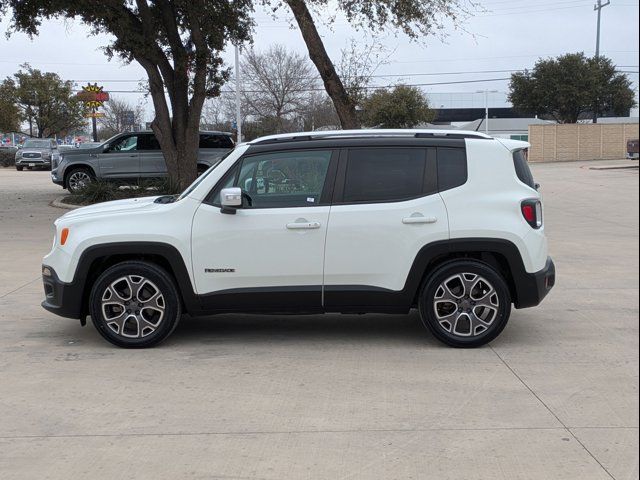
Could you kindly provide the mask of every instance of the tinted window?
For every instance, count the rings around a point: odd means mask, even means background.
[[[437,148],[438,177],[438,186],[440,191],[442,191],[458,187],[466,183],[468,174],[467,167],[466,151],[461,148]]]
[[[422,149],[396,148],[378,148],[374,149],[354,149],[349,151],[347,165],[343,199],[346,202],[380,202],[407,199],[420,196],[423,191],[426,157],[426,150]]]
[[[513,153],[514,164],[517,175],[520,181],[532,188],[535,189],[535,183],[534,178],[528,164],[526,150],[518,150]]]
[[[213,195],[213,203],[219,205],[219,191],[223,188],[234,186],[239,187],[251,196],[253,208],[266,208],[311,206],[319,204],[332,154],[330,150],[314,151],[283,152],[250,156],[243,159],[238,167],[233,170],[234,174],[226,176]]]
[[[233,141],[230,136],[226,135],[214,134],[201,134],[199,148],[206,149],[230,149],[234,147]]]
[[[161,150],[159,143],[156,138],[154,134],[145,134],[143,135],[139,135],[138,142],[138,150]]]

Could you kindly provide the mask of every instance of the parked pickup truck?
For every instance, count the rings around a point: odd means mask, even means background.
[[[85,148],[63,151],[60,155],[53,158],[51,176],[53,182],[72,192],[78,191],[95,179],[125,182],[135,182],[140,179],[163,177],[167,175],[167,167],[158,142],[153,133],[149,132],[122,133],[92,148]],[[198,173],[206,171],[209,167],[218,163],[228,151],[234,148],[234,143],[230,133],[212,131],[208,132],[200,132],[200,141],[198,157]]]

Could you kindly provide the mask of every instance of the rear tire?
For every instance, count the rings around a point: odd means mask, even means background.
[[[181,315],[181,301],[173,279],[165,270],[154,264],[140,261],[126,261],[108,268],[94,283],[90,296],[89,303],[91,318],[98,332],[108,341],[117,346],[127,348],[143,348],[152,347],[162,342],[175,330]]]
[[[443,265],[427,278],[420,294],[419,305],[420,316],[424,325],[439,340],[449,346],[467,348],[479,347],[492,341],[501,333],[509,320],[511,309],[511,299],[508,287],[502,275],[489,265],[478,261],[465,259],[452,261]]]

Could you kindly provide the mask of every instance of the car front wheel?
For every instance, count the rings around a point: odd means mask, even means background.
[[[68,190],[72,193],[78,193],[88,185],[93,182],[94,177],[92,172],[86,168],[77,168],[68,173],[66,183]]]
[[[101,335],[114,345],[127,348],[142,348],[155,346],[168,337],[177,326],[181,313],[181,303],[172,277],[163,269],[153,264],[139,261],[128,261],[110,267],[98,278],[93,286],[90,297],[90,312],[93,323]]]
[[[438,269],[427,279],[422,290],[419,301],[420,316],[424,325],[442,342],[453,347],[476,347],[484,345],[495,339],[506,326],[511,312],[511,299],[508,286],[500,273],[487,264],[472,260],[457,260],[445,264]]]

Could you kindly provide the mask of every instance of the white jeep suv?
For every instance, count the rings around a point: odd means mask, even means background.
[[[195,316],[232,312],[283,314],[348,313],[405,313],[416,307],[425,326],[441,341],[455,347],[475,347],[491,341],[504,329],[512,309],[537,306],[555,283],[555,268],[547,253],[540,196],[526,161],[527,143],[493,138],[476,132],[420,130],[363,130],[280,135],[262,138],[238,146],[216,167],[212,167],[178,197],[152,197],[109,202],[75,210],[57,219],[54,246],[43,262],[44,308],[62,316],[84,320],[89,314],[99,332],[111,343],[124,347],[150,347],[164,340],[175,329],[183,311]]]

